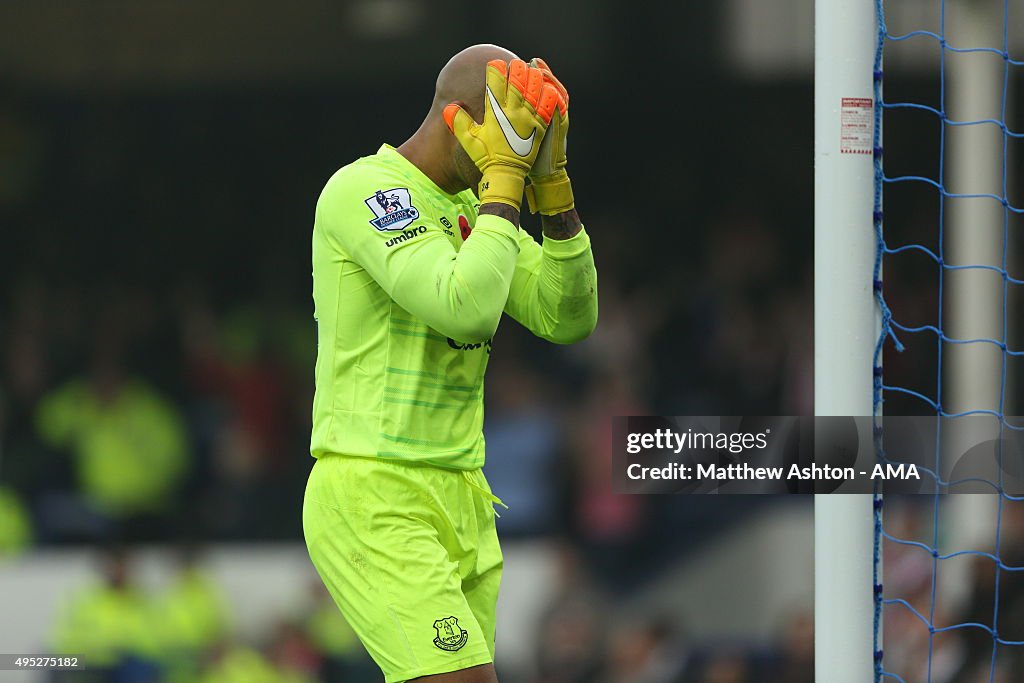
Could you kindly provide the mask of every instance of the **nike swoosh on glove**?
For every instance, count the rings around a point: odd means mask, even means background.
[[[478,191],[481,204],[492,202],[505,203],[519,210],[522,200],[526,176],[535,162],[548,126],[561,99],[558,89],[546,80],[540,69],[529,66],[522,60],[514,59],[507,63],[499,59],[488,62],[486,69],[485,106],[483,121],[478,124],[458,102],[450,103],[443,110],[444,120],[461,145],[482,173]]]

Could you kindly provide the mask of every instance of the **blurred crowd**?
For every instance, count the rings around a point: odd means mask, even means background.
[[[312,575],[308,599],[295,605],[294,610],[267,625],[265,642],[247,643],[237,635],[237,625],[220,586],[204,569],[199,548],[187,544],[181,548],[172,578],[161,587],[143,587],[135,580],[132,556],[124,546],[110,546],[98,558],[94,581],[83,586],[63,604],[54,625],[48,651],[64,653],[83,653],[88,670],[53,673],[54,681],[138,683],[312,683],[316,681],[377,681],[379,674],[318,579]]]
[[[314,352],[308,322],[268,308],[234,310],[218,319],[195,290],[185,287],[171,295],[176,301],[141,292],[99,292],[92,299],[79,290],[57,290],[26,282],[16,290],[6,322],[3,395],[0,401],[3,430],[0,472],[10,506],[20,499],[25,526],[17,538],[43,543],[165,540],[182,535],[208,539],[264,539],[295,537],[302,482],[310,464],[301,447],[308,437],[309,374]]]
[[[105,683],[377,683],[381,675],[333,603],[320,581],[311,572],[308,596],[268,623],[257,636],[241,637],[222,588],[204,567],[202,554],[196,546],[182,545],[175,569],[162,585],[142,587],[135,577],[132,555],[125,546],[111,546],[97,555],[95,576],[64,603],[55,623],[49,647],[55,653],[88,653],[88,672],[53,673],[54,682]],[[497,660],[502,680],[517,683],[813,683],[813,624],[809,614],[797,613],[780,628],[777,642],[750,646],[735,642],[694,643],[671,615],[644,615],[609,621],[609,594],[593,581],[574,551],[565,549],[555,597],[547,607],[535,636],[537,645],[529,662],[505,662]]]
[[[35,278],[15,282],[8,306],[0,314],[3,381],[0,385],[0,503],[6,511],[3,543],[10,550],[33,543],[161,541],[186,536],[212,540],[298,539],[302,489],[309,470],[308,441],[315,343],[309,310],[269,297],[243,302],[214,300],[216,289],[189,280],[164,287],[121,289],[84,285],[60,287]],[[655,272],[633,284],[629,269],[643,255],[595,219],[591,224],[600,263],[601,321],[591,339],[564,349],[543,343],[506,318],[496,337],[486,389],[487,476],[513,509],[500,531],[510,536],[564,535],[593,547],[661,540],[648,500],[611,494],[610,417],[631,414],[798,414],[810,411],[811,353],[806,289],[769,288],[775,271],[785,266],[778,238],[761,221],[735,215],[728,226],[714,232],[703,273]],[[670,299],[658,294],[671,288],[684,294]]]
[[[601,299],[601,321],[592,338],[574,348],[549,346],[506,318],[496,337],[486,389],[487,477],[510,509],[502,512],[498,530],[504,540],[555,539],[566,555],[564,590],[537,631],[537,682],[763,683],[810,682],[811,628],[805,616],[794,620],[778,643],[691,643],[676,615],[640,615],[622,624],[599,605],[614,605],[766,501],[712,497],[682,506],[674,497],[620,496],[611,491],[610,418],[626,414],[799,413],[810,411],[811,363],[807,291],[770,287],[773,271],[784,266],[784,251],[767,224],[737,215],[708,238],[714,244],[702,273],[652,272],[637,281],[632,266],[643,253],[609,230],[599,216],[587,223],[598,247]],[[191,281],[150,288],[57,287],[36,278],[18,281],[2,317],[3,380],[0,390],[0,552],[13,555],[36,547],[86,543],[99,547],[140,543],[301,540],[301,496],[309,469],[308,442],[315,342],[308,310],[270,298],[218,301],[215,288]],[[379,676],[328,601],[304,615],[288,615],[261,643],[238,642],[213,587],[192,564],[183,563],[180,583],[156,594],[132,588],[129,555],[115,553],[105,560],[99,580],[61,616],[55,636],[62,649],[116,653],[116,680],[289,681],[377,680]],[[131,628],[178,599],[181,623],[168,618],[157,631]],[[743,246],[756,243],[756,259]]]
[[[704,641],[693,638],[675,614],[651,612],[608,619],[608,614],[617,614],[610,593],[594,580],[586,563],[572,551],[563,553],[558,592],[548,606],[537,636],[535,675],[531,680],[537,683],[814,683],[813,616],[797,610],[779,627],[774,642],[753,644],[732,639]]]
[[[174,577],[159,589],[141,590],[133,578],[131,554],[123,547],[111,547],[97,557],[96,578],[64,604],[51,636],[54,652],[88,652],[98,665],[94,680],[301,683],[379,681],[379,673],[312,572],[308,597],[267,625],[258,639],[241,639],[220,587],[204,569],[202,554],[194,545],[182,545]],[[950,510],[923,498],[893,496],[885,508],[887,533],[903,542],[885,542],[885,597],[895,601],[884,608],[885,668],[907,680],[928,680],[938,683],[1011,683],[1022,679],[1024,661],[1024,579],[1016,569],[1024,565],[1024,504],[1004,502],[998,542],[981,550],[999,555],[1004,567],[980,552],[962,555],[960,591],[944,590],[942,576],[958,558],[936,561],[929,549],[952,555]],[[497,660],[503,680],[528,683],[813,683],[813,622],[810,613],[796,612],[778,627],[775,642],[750,644],[731,640],[707,641],[693,638],[676,615],[645,612],[626,615],[615,608],[613,587],[602,584],[576,547],[563,545],[554,596],[547,604],[534,636],[537,644],[528,663]],[[989,629],[998,624],[999,646]]]
[[[358,90],[304,91],[300,98],[264,92],[51,95],[28,92],[0,101],[0,149],[12,150],[0,186],[0,222],[10,227],[0,259],[0,556],[66,545],[290,540],[301,541],[301,496],[312,461],[308,453],[315,341],[310,298],[309,233],[317,192],[336,167],[412,131],[406,108],[352,109],[351,100],[380,98],[380,83]],[[636,162],[624,147],[598,165],[600,120],[574,131],[574,187],[598,263],[601,320],[586,342],[566,348],[545,344],[506,318],[496,335],[486,387],[487,477],[510,509],[498,521],[503,540],[554,539],[588,576],[566,580],[566,595],[546,621],[537,667],[543,681],[681,680],[714,683],[752,683],[770,667],[783,683],[800,683],[808,655],[807,622],[794,619],[787,642],[686,648],[685,662],[667,655],[689,639],[671,614],[620,624],[596,613],[582,586],[614,605],[768,501],[619,496],[611,491],[610,428],[615,414],[798,415],[812,411],[810,213],[803,211],[811,173],[799,154],[782,156],[772,174],[737,168],[732,160],[750,141],[732,133],[748,114],[744,104],[709,122],[721,131],[689,141],[685,153],[703,161],[652,178],[601,171]],[[276,639],[239,651],[222,629],[193,658],[194,669],[275,666],[309,634],[291,621]],[[766,126],[790,133],[792,148],[811,147],[783,105],[810,92],[802,85],[744,90],[709,83],[752,105],[773,97],[781,106],[764,108]],[[82,610],[150,609],[149,594],[122,601],[101,596],[130,586],[130,561],[106,561],[98,599]],[[576,92],[598,117],[605,89],[580,87]],[[141,667],[159,644],[132,643]],[[671,212],[657,209],[667,190]],[[422,80],[428,102],[431,78]]]

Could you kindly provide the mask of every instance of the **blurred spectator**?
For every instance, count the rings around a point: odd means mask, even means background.
[[[577,405],[570,428],[571,442],[571,470],[568,477],[575,488],[574,535],[582,544],[588,565],[599,579],[603,579],[607,588],[624,589],[629,583],[630,571],[638,568],[630,550],[643,540],[645,518],[643,497],[616,494],[613,490],[612,435],[612,416],[645,415],[647,411],[638,396],[632,376],[622,373],[601,375],[585,395],[585,400]]]
[[[49,372],[45,357],[48,341],[45,314],[49,303],[40,284],[32,281],[23,283],[15,289],[9,327],[4,366],[5,392],[9,392],[11,402],[16,405],[30,405],[36,401],[46,388]]]
[[[778,668],[773,683],[815,683],[814,663],[814,627],[813,614],[808,612],[799,612],[784,627],[780,647]]]
[[[10,489],[0,486],[0,560],[6,557],[14,556],[24,550],[32,542],[32,535],[31,524],[28,513],[18,496]]]
[[[560,567],[559,589],[540,623],[537,636],[537,670],[539,683],[585,683],[595,680],[601,669],[606,642],[607,612],[605,598],[586,574],[584,565],[576,551],[569,544],[562,547]]]
[[[312,605],[304,620],[305,632],[309,640],[322,657],[321,678],[328,683],[338,682],[357,683],[376,681],[379,677],[379,669],[369,656],[319,578],[314,576],[310,583]]]
[[[608,662],[603,673],[599,679],[600,683],[676,683],[680,680],[688,664],[689,654],[685,643],[674,635],[673,623],[667,619],[644,619],[627,620],[612,629],[609,645]]]
[[[283,378],[276,359],[268,353],[265,318],[257,308],[246,307],[232,312],[222,320],[217,320],[210,311],[200,308],[190,310],[185,320],[185,342],[187,374],[197,396],[217,401],[223,406],[226,419],[226,430],[235,435],[232,439],[245,441],[244,445],[222,451],[224,460],[217,465],[230,477],[245,477],[268,470],[280,470],[289,454],[284,447],[285,392]]]
[[[281,620],[277,625],[270,651],[270,659],[277,670],[281,683],[311,683],[317,678],[321,665],[321,657],[305,631],[297,624],[289,620]]]
[[[36,415],[36,425],[42,439],[52,446],[67,452],[73,459],[86,513],[116,523],[128,520],[137,515],[158,515],[168,513],[177,487],[188,465],[188,453],[183,425],[176,408],[143,380],[127,376],[120,359],[120,339],[105,330],[99,330],[96,336],[89,372],[83,377],[68,381],[41,398]]]
[[[704,664],[698,676],[694,679],[695,683],[758,683],[748,657],[744,652],[735,650],[728,650],[713,655]]]
[[[53,638],[53,652],[72,655],[87,655],[90,666],[112,670],[129,661],[132,671],[140,668],[135,662],[154,661],[159,654],[159,640],[153,628],[156,615],[152,610],[144,592],[138,589],[132,581],[130,560],[125,550],[120,548],[111,548],[103,555],[100,581],[83,588],[66,602],[63,611],[58,617]],[[153,664],[141,667],[142,671],[152,671]]]
[[[194,285],[180,292],[184,371],[189,391],[189,413],[199,453],[195,480],[190,483],[200,501],[201,517],[216,537],[294,537],[297,527],[281,522],[293,518],[279,514],[279,509],[295,503],[295,491],[300,490],[312,461],[301,456],[308,450],[308,408],[299,410],[299,401],[312,400],[296,387],[306,385],[309,366],[303,368],[303,383],[289,378],[296,336],[293,315],[271,315],[270,307],[242,306],[220,315],[206,300],[204,290]]]
[[[497,522],[499,531],[504,537],[543,534],[548,534],[556,530],[558,507],[557,459],[561,436],[559,429],[560,414],[547,400],[539,377],[526,367],[513,361],[498,361],[488,370],[487,411],[484,430],[487,447],[486,474],[508,507]]]
[[[230,621],[227,605],[219,585],[201,568],[199,549],[191,544],[185,544],[179,550],[178,569],[170,584],[156,597],[153,609],[161,617],[156,625],[160,642],[161,658],[191,671],[201,654],[228,636]]]
[[[213,651],[208,665],[200,678],[200,683],[292,683],[282,678],[281,673],[257,650],[239,644],[226,644]]]

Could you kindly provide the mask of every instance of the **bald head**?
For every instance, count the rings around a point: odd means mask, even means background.
[[[432,108],[442,108],[449,103],[455,101],[461,102],[472,116],[478,121],[482,119],[487,62],[496,59],[507,61],[517,58],[513,52],[494,44],[477,44],[469,47],[454,55],[441,70],[437,78],[434,99]]]
[[[416,132],[398,148],[399,153],[415,165],[441,189],[453,194],[467,188],[476,187],[482,176],[479,170],[447,126],[443,117],[443,110],[448,103],[459,102],[476,121],[483,121],[487,62],[497,59],[507,61],[517,58],[515,54],[501,47],[490,44],[480,44],[466,48],[452,57],[438,74],[435,92],[430,110]]]

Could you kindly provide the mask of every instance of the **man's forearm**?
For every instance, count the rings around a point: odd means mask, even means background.
[[[581,222],[575,208],[564,212],[552,215],[542,215],[541,218],[543,235],[548,238],[556,240],[564,240],[572,237],[579,233],[582,228]]]
[[[507,220],[518,228],[519,222],[520,212],[510,205],[499,202],[489,202],[481,205],[479,211],[479,215],[489,214],[498,216]]]

